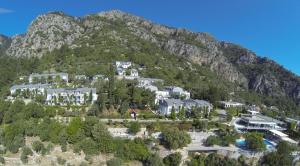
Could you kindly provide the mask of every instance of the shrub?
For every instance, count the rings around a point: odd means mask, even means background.
[[[61,165],[65,165],[66,161],[66,160],[60,157],[57,157],[57,163]]]
[[[251,149],[252,150],[262,151],[263,150],[267,147],[266,146],[264,143],[263,139],[263,135],[259,133],[254,133],[255,132],[251,133],[247,133],[246,136],[246,144],[247,148]]]
[[[164,164],[167,166],[179,166],[180,162],[181,164],[181,159],[182,157],[180,153],[178,152],[171,154],[167,156],[163,159]]]
[[[122,161],[122,160],[118,158],[115,158],[108,160],[106,164],[108,165],[106,166],[121,166],[123,162]]]
[[[4,157],[0,156],[0,162],[1,164],[5,164],[5,160]]]
[[[37,152],[38,153],[43,152],[45,149],[44,144],[42,142],[38,141],[34,141],[32,144],[32,146],[33,150]]]
[[[137,122],[131,122],[128,131],[129,129],[129,133],[135,134],[139,132],[141,128],[140,124]]]
[[[170,149],[176,149],[181,148],[185,146],[191,142],[191,138],[189,134],[187,132],[183,131],[181,131],[177,128],[168,128],[164,130],[162,134],[163,134],[163,142],[166,147]]]

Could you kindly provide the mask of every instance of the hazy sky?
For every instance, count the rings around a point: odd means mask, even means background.
[[[76,16],[81,16],[92,13],[114,9],[117,9],[147,18],[155,22],[175,27],[186,28],[194,31],[203,32],[208,32],[220,40],[228,41],[236,43],[252,50],[261,56],[266,56],[276,61],[292,71],[300,75],[300,0],[0,0],[0,33],[11,36],[17,34],[24,33],[32,20],[40,14],[52,11],[62,11],[68,14]]]

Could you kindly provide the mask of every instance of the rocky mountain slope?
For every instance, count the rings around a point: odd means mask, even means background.
[[[298,77],[273,61],[266,58],[259,57],[251,51],[237,45],[230,43],[218,41],[206,33],[197,33],[182,29],[172,28],[154,23],[143,18],[119,11],[115,10],[91,15],[80,18],[68,16],[60,12],[54,12],[42,15],[32,22],[27,33],[23,35],[15,36],[10,39],[0,36],[0,51],[5,51],[7,55],[19,57],[41,57],[46,53],[61,48],[64,44],[71,48],[81,48],[83,45],[88,46],[92,49],[95,45],[91,46],[89,42],[81,42],[91,40],[100,33],[104,33],[110,37],[120,41],[126,45],[130,37],[126,37],[119,35],[125,28],[130,31],[130,35],[137,37],[157,46],[162,50],[166,51],[175,56],[181,57],[191,62],[208,67],[214,72],[225,79],[236,84],[242,88],[253,90],[259,93],[276,97],[285,97],[292,98],[296,103],[300,105],[300,81]],[[109,24],[117,28],[108,30],[104,26]],[[136,50],[141,49],[135,47]]]
[[[11,40],[10,38],[0,34],[0,55],[4,53],[9,46],[10,46]]]

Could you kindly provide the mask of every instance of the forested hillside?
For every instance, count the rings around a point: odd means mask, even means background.
[[[85,74],[89,76],[97,74],[108,74],[110,65],[117,60],[129,60],[143,68],[141,75],[147,77],[160,78],[165,80],[167,84],[181,85],[192,93],[193,98],[214,100],[229,99],[246,102],[250,104],[264,104],[268,106],[276,106],[284,113],[298,113],[300,85],[299,78],[279,65],[270,60],[256,56],[253,52],[234,44],[218,41],[206,33],[196,33],[181,29],[171,28],[153,23],[142,18],[118,11],[110,11],[80,18],[69,16],[59,12],[54,12],[39,16],[30,26],[26,34],[5,39],[5,46],[1,46],[1,76],[0,85],[3,96],[7,93],[8,87],[22,75],[27,75],[33,72],[54,71],[61,71],[73,74]]]

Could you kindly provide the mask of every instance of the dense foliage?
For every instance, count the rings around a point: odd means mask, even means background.
[[[292,165],[293,158],[291,153],[295,150],[297,150],[293,146],[286,142],[280,142],[277,146],[277,150],[276,152],[272,152],[268,154],[267,154],[261,159],[260,164],[260,165],[265,166],[279,166],[288,165]]]
[[[184,131],[180,131],[178,128],[172,127],[171,128],[167,128],[162,132],[163,136],[163,137],[162,141],[165,146],[170,149],[176,149],[184,147],[191,142],[191,138],[189,134]]]
[[[87,155],[95,155],[101,152],[106,153],[115,153],[116,156],[125,160],[135,160],[146,161],[151,155],[144,141],[139,139],[133,140],[124,140],[114,139],[107,130],[105,125],[101,123],[94,117],[86,117],[84,121],[77,117],[71,118],[71,121],[67,125],[48,118],[53,116],[52,112],[48,111],[47,107],[41,107],[37,104],[30,104],[26,105],[20,101],[16,101],[12,103],[2,101],[0,109],[2,123],[6,125],[0,127],[0,144],[3,144],[7,149],[9,151],[13,153],[17,153],[21,147],[25,147],[25,136],[38,136],[43,142],[46,141],[61,145],[62,151],[66,151],[68,146],[73,148],[74,152],[78,153],[82,150]],[[38,153],[46,154],[50,147],[45,147],[43,143],[39,141],[34,141],[32,144],[32,149]],[[22,149],[22,159],[26,164],[27,160],[27,156],[30,155],[27,148]],[[38,108],[40,115],[38,116],[34,113]]]
[[[167,156],[163,159],[163,163],[167,166],[179,166],[181,162],[182,155],[178,152],[171,154]]]
[[[221,166],[219,165],[226,166],[244,166],[248,165],[242,160],[239,160],[231,159],[227,157],[222,157],[224,156],[219,155],[216,153],[212,153],[207,156],[200,154],[202,155],[196,155],[190,160],[192,161],[187,162],[187,165],[190,166]]]
[[[245,139],[247,148],[248,148],[252,150],[261,151],[265,149],[266,147],[265,143],[264,145],[263,135],[260,133],[253,132],[251,133],[247,133]]]
[[[224,130],[220,129],[221,130],[217,131],[216,135],[210,136],[206,139],[205,144],[208,146],[218,145],[223,146],[229,146],[230,144],[234,144],[237,138],[239,138],[239,136],[235,131],[228,129]]]

